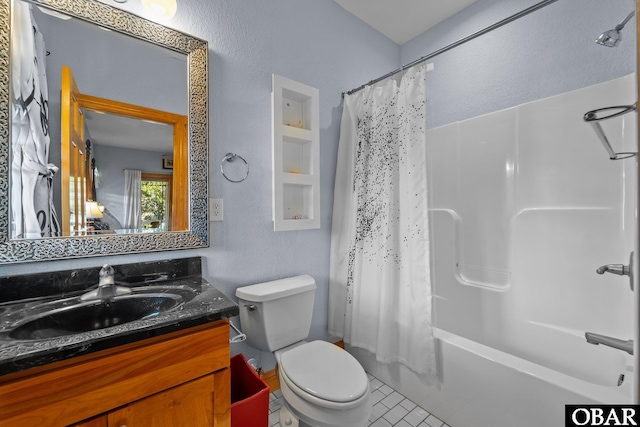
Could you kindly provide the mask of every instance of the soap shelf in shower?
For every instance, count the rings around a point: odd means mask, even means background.
[[[623,115],[633,111],[637,111],[637,103],[632,105],[607,107],[594,110],[587,112],[583,117],[585,121],[591,125],[607,152],[611,160],[620,160],[636,156],[637,152],[615,152],[612,147],[606,135],[599,122],[600,121]],[[606,115],[598,115],[604,112]]]

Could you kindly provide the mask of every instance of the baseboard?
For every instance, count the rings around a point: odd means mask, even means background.
[[[277,365],[274,370],[263,372],[262,379],[266,382],[270,389],[270,392],[274,392],[280,389],[280,384],[278,374],[278,370]],[[336,345],[344,349],[345,347],[344,343],[341,339],[340,341],[333,343]]]

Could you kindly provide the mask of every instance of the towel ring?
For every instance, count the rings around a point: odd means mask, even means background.
[[[244,181],[248,177],[249,171],[249,166],[246,160],[241,156],[234,153],[227,153],[220,164],[220,168],[223,175],[227,180],[233,183],[238,183]],[[224,167],[225,162],[233,162],[237,157],[244,162],[246,167],[246,172],[244,177],[238,180],[234,180],[230,178],[225,174]]]

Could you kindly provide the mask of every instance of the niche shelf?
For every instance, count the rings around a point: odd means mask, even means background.
[[[319,90],[273,73],[272,111],[273,201],[273,215],[274,231],[284,231],[320,228],[319,136]]]

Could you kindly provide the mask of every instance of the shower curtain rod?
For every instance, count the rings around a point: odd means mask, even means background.
[[[463,44],[485,34],[490,32],[527,15],[558,1],[559,0],[545,0],[506,18],[490,26],[469,35],[461,39],[442,48],[424,56],[391,72],[349,91],[342,93],[343,98],[345,94],[350,95],[359,91],[370,85],[374,84],[387,78],[439,55]]]

